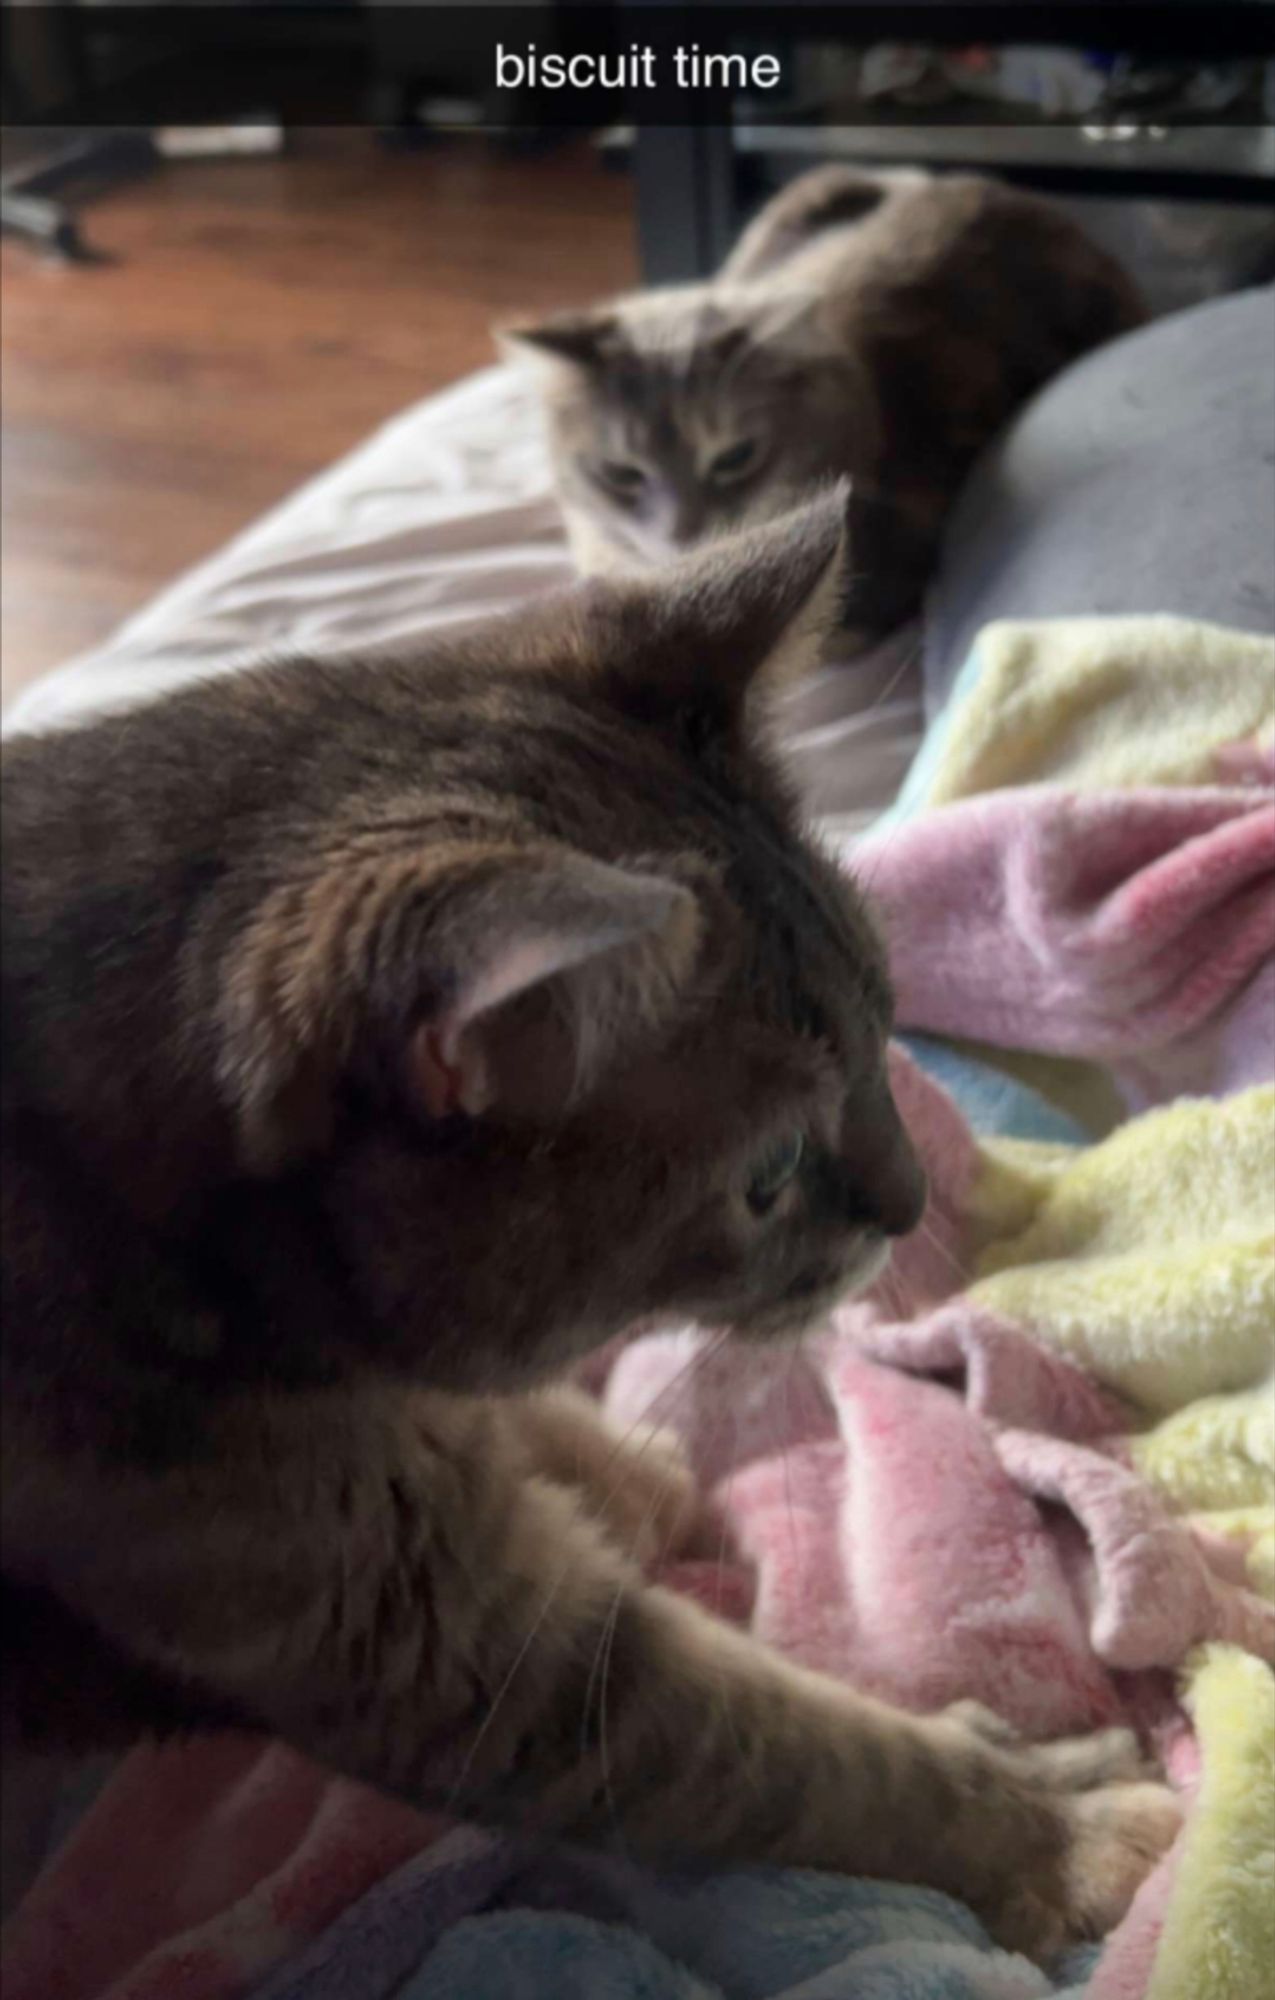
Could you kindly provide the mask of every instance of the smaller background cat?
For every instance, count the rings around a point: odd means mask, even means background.
[[[574,554],[585,572],[658,561],[711,534],[783,511],[811,487],[847,473],[853,481],[850,578],[843,622],[859,645],[887,634],[918,611],[948,510],[979,451],[1039,386],[1086,350],[1140,323],[1146,315],[1134,285],[1117,263],[1049,202],[976,176],[878,175],[830,166],[791,183],[756,217],[717,276],[707,283],[643,292],[507,332],[505,342],[538,364],[558,487]]]

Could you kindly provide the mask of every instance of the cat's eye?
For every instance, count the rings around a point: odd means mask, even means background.
[[[760,442],[755,439],[743,439],[720,452],[712,459],[708,467],[708,477],[714,484],[725,485],[742,479],[752,472],[757,465],[761,452]]]
[[[635,498],[645,486],[647,475],[641,466],[632,461],[604,460],[599,464],[598,473],[601,480],[614,494],[624,498]]]
[[[747,1201],[754,1214],[761,1216],[770,1210],[784,1189],[794,1179],[800,1168],[805,1152],[805,1141],[801,1132],[792,1132],[773,1142],[755,1164],[747,1191]]]

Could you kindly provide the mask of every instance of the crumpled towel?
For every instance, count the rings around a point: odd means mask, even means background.
[[[1184,1093],[1233,1091],[1271,1076],[1275,1036],[1275,792],[1247,788],[1089,792],[1033,784],[950,805],[863,839],[854,848],[854,868],[884,923],[902,1027],[1108,1063],[1133,1109]]]

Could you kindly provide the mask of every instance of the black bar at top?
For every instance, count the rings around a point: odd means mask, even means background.
[[[485,117],[491,124],[534,122],[594,126],[616,115],[654,124],[713,124],[724,115],[721,92],[675,89],[670,74],[673,47],[695,43],[703,51],[772,50],[782,59],[801,41],[863,46],[883,41],[955,46],[1010,45],[1061,47],[1199,64],[1275,55],[1275,6],[1268,0],[1206,6],[1187,0],[1109,0],[1107,5],[964,4],[964,0],[872,5],[703,0],[697,5],[628,0],[603,5],[380,5],[291,0],[291,4],[132,6],[102,5],[12,10],[54,16],[68,27],[92,82],[76,120],[89,124],[181,124],[265,110],[291,124],[367,123],[383,51],[415,36],[426,72],[454,46],[489,48],[485,77],[478,75]],[[608,96],[565,88],[528,93],[496,88],[495,46],[521,52],[532,41],[542,51],[612,53],[638,43],[653,48],[660,66],[659,86]],[[1149,105],[1144,115],[1158,123],[1223,123],[1224,118]],[[20,100],[15,122],[51,122],[52,105],[26,106]],[[785,107],[776,90],[773,123],[785,123]]]

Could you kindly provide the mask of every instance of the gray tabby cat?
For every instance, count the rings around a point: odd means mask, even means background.
[[[834,498],[649,577],[596,581],[399,660],[280,660],[3,750],[0,1432],[4,1638],[0,1698],[7,1782],[43,1758],[226,1721],[279,1734],[311,1756],[410,1800],[584,1842],[621,1830],[635,1853],[771,1859],[936,1883],[971,1901],[1005,1941],[1038,1952],[1114,1923],[1178,1821],[1122,1733],[1040,1748],[1008,1745],[988,1718],[907,1716],[795,1667],[644,1578],[642,1563],[695,1532],[688,1476],[607,1434],[590,1404],[559,1384],[574,1362],[656,1313],[767,1338],[797,1330],[874,1273],[924,1209],[925,1183],[891,1099],[885,1062],[891,1000],[881,952],[854,886],[806,840],[755,736],[758,701],[817,655],[841,588],[842,520]]]
[[[1086,350],[1138,324],[1145,315],[1136,291],[1120,267],[1050,203],[983,178],[874,175],[832,166],[790,183],[757,217],[715,278],[705,283],[644,292],[508,332],[506,341],[539,364],[557,482],[574,554],[585,572],[657,560],[712,533],[778,512],[833,475],[852,478],[851,544],[855,568],[844,616],[852,637],[866,645],[914,615],[934,565],[943,521],[978,452],[1040,385]]]

